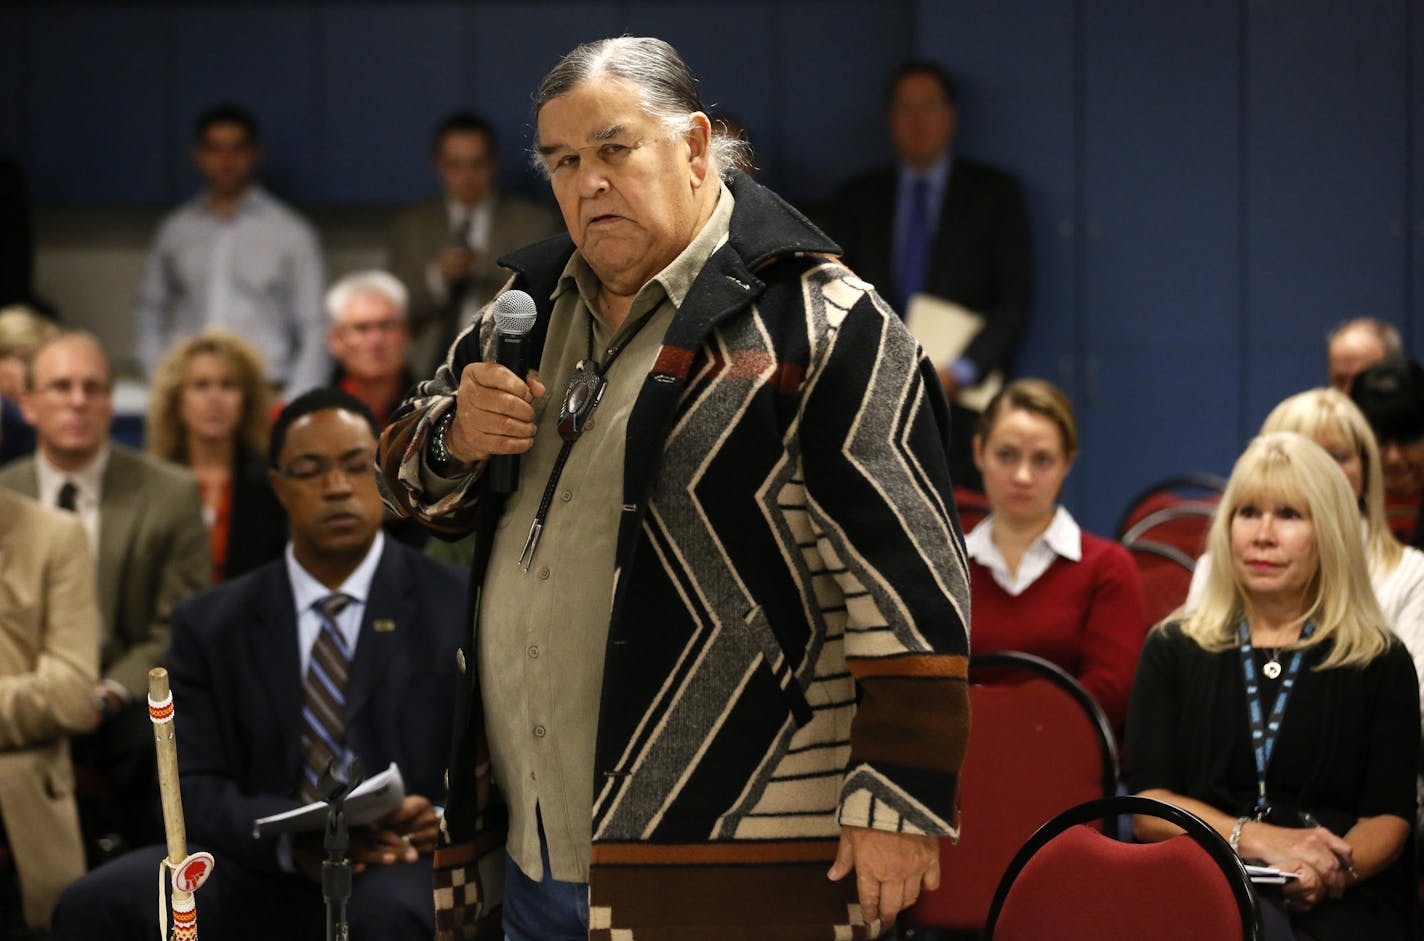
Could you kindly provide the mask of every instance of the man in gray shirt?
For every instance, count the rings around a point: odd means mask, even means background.
[[[252,180],[260,158],[258,123],[250,113],[234,105],[218,105],[200,114],[195,126],[195,161],[206,182],[204,191],[164,219],[139,286],[136,315],[139,354],[149,373],[173,343],[211,326],[227,327],[252,341],[263,353],[270,379],[288,398],[326,382],[331,366],[326,349],[326,324],[322,313],[323,267],[315,231],[303,218]]]

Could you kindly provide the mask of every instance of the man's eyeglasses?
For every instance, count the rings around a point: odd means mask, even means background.
[[[310,482],[324,479],[334,470],[339,470],[353,480],[374,474],[374,456],[366,451],[355,455],[349,455],[337,460],[313,457],[303,457],[288,465],[279,465],[274,468],[275,472],[287,478],[301,482]]]

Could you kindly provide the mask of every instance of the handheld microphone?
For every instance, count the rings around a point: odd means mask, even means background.
[[[525,380],[529,370],[530,342],[528,336],[538,316],[532,297],[525,291],[509,290],[495,299],[493,314],[497,329],[497,343],[496,362],[512,371],[520,380]],[[489,460],[488,472],[491,476],[491,486],[494,493],[507,494],[517,491],[520,471],[520,455],[492,455]]]

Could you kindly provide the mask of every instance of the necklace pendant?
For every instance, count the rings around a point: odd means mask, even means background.
[[[1266,677],[1273,680],[1278,678],[1283,670],[1278,660],[1273,658],[1266,663],[1262,671]]]

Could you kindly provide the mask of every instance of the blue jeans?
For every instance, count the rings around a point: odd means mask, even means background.
[[[543,871],[543,879],[537,882],[527,877],[507,853],[506,860],[506,880],[503,899],[503,927],[505,941],[587,941],[589,916],[587,883],[558,882],[552,878],[546,837],[540,819],[538,823]]]

